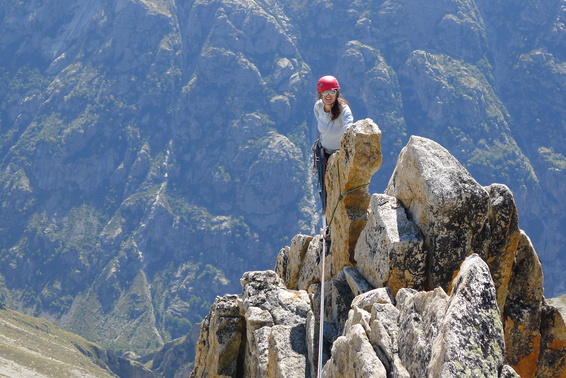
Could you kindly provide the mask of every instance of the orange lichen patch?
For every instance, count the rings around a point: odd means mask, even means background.
[[[414,282],[414,278],[408,270],[403,270],[396,268],[391,269],[389,274],[389,278],[387,282],[387,285],[391,290],[394,298],[398,291],[402,288],[413,288]]]
[[[396,272],[392,271],[391,273],[390,271],[390,278],[386,285],[388,287],[389,287],[393,295],[394,298],[400,288],[401,283],[399,279],[398,272]]]
[[[499,255],[489,257],[486,261],[490,269],[496,290],[497,302],[500,309],[504,309],[505,302],[509,293],[508,287],[511,280],[514,260],[520,239],[520,232],[515,232],[510,236],[508,246]]]
[[[447,291],[446,291],[448,296],[450,296],[452,292],[453,286],[455,282],[455,280],[458,275],[460,271],[460,269],[458,269],[454,271],[450,282],[448,286]]]
[[[497,302],[500,309],[503,309],[509,293],[509,285],[511,280],[512,274],[512,263],[514,256],[514,252],[510,257],[510,264],[509,262],[508,267],[504,272],[500,272],[497,282],[493,276],[496,290]]]
[[[519,244],[521,234],[519,233],[521,232],[514,232],[511,238],[511,242],[509,246],[506,250],[507,252],[511,252],[514,256],[516,252]]]
[[[554,339],[549,346],[551,348],[557,350],[564,349],[566,346],[566,340],[560,340]]]
[[[507,346],[508,341],[511,337],[511,330],[515,329],[514,328],[514,323],[512,319],[507,317],[504,317],[504,322],[503,320],[504,328],[504,339]]]
[[[539,335],[532,339],[532,352],[520,360],[516,365],[512,366],[517,373],[523,378],[535,377],[538,369],[538,363],[540,352],[540,346],[541,336]]]
[[[538,376],[543,377],[549,377],[566,378],[566,325],[559,311],[551,305],[544,314],[545,318],[544,320],[546,327],[542,331],[543,336],[541,348],[541,355],[539,363],[539,367]]]

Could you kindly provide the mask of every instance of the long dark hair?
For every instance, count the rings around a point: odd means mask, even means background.
[[[342,110],[342,106],[345,105],[349,105],[348,100],[347,102],[344,98],[340,97],[340,91],[337,91],[336,96],[336,98],[331,108],[331,121],[333,121],[337,119],[340,115]],[[319,99],[322,99],[323,96],[322,93],[319,93]]]

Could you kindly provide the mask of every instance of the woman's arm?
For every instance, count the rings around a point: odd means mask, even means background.
[[[328,116],[325,114],[324,109],[322,102],[322,100],[319,100],[315,103],[314,108],[314,114],[317,121],[317,126],[318,132],[322,134],[327,132],[330,126],[328,120],[327,121]]]
[[[343,122],[343,129],[345,133],[348,129],[353,123],[353,115],[349,106],[345,104],[342,104],[342,112],[341,114]]]

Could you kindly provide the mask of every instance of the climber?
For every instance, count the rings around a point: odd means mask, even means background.
[[[318,172],[318,180],[323,212],[325,212],[327,195],[324,178],[325,177],[327,161],[330,156],[340,148],[340,144],[341,138],[344,133],[353,123],[353,116],[347,101],[340,96],[340,86],[338,80],[333,76],[328,75],[320,78],[317,83],[318,99],[314,106],[314,114],[317,120],[318,138],[312,148],[314,152],[315,162],[315,166]]]

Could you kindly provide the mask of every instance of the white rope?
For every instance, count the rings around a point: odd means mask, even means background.
[[[321,378],[322,369],[323,337],[324,310],[324,302],[325,292],[324,288],[325,282],[325,265],[326,245],[326,241],[324,236],[326,224],[325,217],[323,213],[322,220],[322,240],[323,244],[322,253],[321,276],[320,304],[319,325],[319,329],[318,368],[318,372],[317,377]]]

